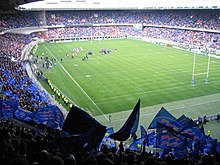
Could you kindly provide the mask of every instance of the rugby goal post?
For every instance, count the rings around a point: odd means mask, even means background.
[[[196,64],[196,57],[197,53],[195,51],[194,53],[193,68],[192,74],[192,78],[191,82],[192,86],[195,86],[195,76],[204,75],[206,75],[205,82],[207,85],[208,83],[209,76],[210,66],[210,60],[212,56],[216,56],[214,55],[208,54],[208,59],[207,68],[206,72],[196,73],[195,74]]]

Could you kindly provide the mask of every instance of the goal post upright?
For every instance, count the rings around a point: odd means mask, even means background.
[[[209,74],[210,68],[210,62],[211,56],[208,55],[208,60],[207,71],[205,83],[208,83]]]
[[[194,55],[193,66],[192,78],[191,82],[193,87],[194,85],[195,87],[195,73],[196,59],[196,53],[194,51]]]
[[[208,82],[209,77],[210,67],[211,56],[209,54],[208,57],[207,68],[206,72],[200,73],[195,74],[196,64],[196,52],[194,52],[193,68],[192,74],[192,78],[191,82],[192,86],[195,86],[195,77],[197,74],[197,76],[206,74],[204,75],[206,75],[205,82],[207,85],[209,81]]]

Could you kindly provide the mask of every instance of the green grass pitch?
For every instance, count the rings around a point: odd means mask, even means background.
[[[191,84],[193,61],[193,53],[156,44],[135,40],[124,39],[122,40],[105,40],[97,41],[77,42],[43,43],[39,45],[36,54],[41,57],[43,52],[50,59],[54,56],[57,60],[57,66],[49,70],[44,70],[44,75],[61,91],[71,100],[80,107],[88,111],[93,115],[110,126],[115,124],[116,126],[120,127],[140,97],[141,101],[141,112],[142,116],[140,121],[143,125],[147,126],[162,106],[171,111],[174,116],[178,117],[184,114],[192,118],[196,118],[204,114],[209,115],[216,114],[220,112],[218,108],[220,104],[220,68],[220,60],[211,58],[209,80],[208,84],[204,83],[206,75],[202,74],[195,77],[195,84],[194,88]],[[201,55],[196,55],[196,66],[195,73],[203,73],[207,71],[208,57]],[[83,47],[83,51],[74,58],[66,57],[66,53],[72,54],[74,48]],[[102,48],[111,49],[112,53],[104,55],[99,53]],[[84,61],[82,59],[88,51],[94,52],[94,55],[89,55],[89,59]],[[107,120],[108,113],[112,115],[112,121],[110,124]],[[63,60],[61,63],[61,57]]]

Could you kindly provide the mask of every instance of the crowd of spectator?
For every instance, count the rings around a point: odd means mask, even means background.
[[[78,24],[126,24],[143,23],[149,25],[157,25],[177,27],[187,27],[205,29],[216,30],[220,30],[219,17],[220,19],[219,10],[166,10],[168,11],[162,10],[141,10],[137,11],[46,11],[46,25],[61,25],[72,26]],[[20,13],[4,15],[0,15],[0,30],[23,27],[38,26],[45,25],[41,17],[36,16],[42,13],[36,13],[20,12]]]
[[[213,49],[220,50],[220,34],[216,33],[211,33],[199,31],[194,31],[175,29],[164,28],[146,27],[143,32],[142,35],[144,37],[158,39],[165,40],[177,43],[179,43],[190,46],[195,48],[199,48],[204,49],[209,48]]]
[[[137,29],[132,26],[104,26],[102,27],[81,27],[57,28],[49,29],[47,33],[49,39],[58,39],[65,38],[63,39],[79,38],[92,37],[96,37],[121,36],[126,36],[130,35],[134,36],[142,34],[141,33],[141,31]]]
[[[0,45],[1,55],[6,55],[12,58],[13,56],[14,60],[20,60],[21,55],[22,51],[25,46],[26,45],[31,42],[31,39],[29,35],[10,34],[9,34],[4,34],[6,35],[0,35]]]
[[[158,25],[178,27],[183,27],[200,28],[205,29],[220,30],[219,18],[220,16],[218,10],[186,10],[156,11],[153,10],[149,11],[144,11],[139,11],[72,11],[46,12],[46,25],[63,25],[70,26],[76,24],[86,24],[90,23],[95,24],[111,24],[132,23],[130,24],[137,23],[143,23],[147,24]]]
[[[0,36],[0,43],[1,41],[0,48],[1,49],[0,56],[0,83],[2,87],[3,95],[5,100],[11,100],[18,101],[21,108],[31,111],[37,111],[38,109],[46,107],[49,103],[48,95],[44,91],[40,90],[36,83],[32,82],[27,73],[25,65],[27,63],[19,61],[21,57],[21,52],[25,45],[31,41],[30,36],[24,35],[19,35],[8,34]]]
[[[151,27],[146,27],[141,31],[132,26],[106,26],[104,27],[81,27],[63,28],[59,28],[49,29],[47,34],[49,39],[67,39],[96,37],[129,36],[139,36],[154,39],[170,41],[170,42],[183,45],[192,48],[197,48],[205,50],[205,49],[220,50],[220,34],[216,33],[205,32],[199,31],[193,31],[180,29],[176,29]]]
[[[20,13],[10,14],[8,14],[4,15],[6,14],[1,15],[0,13],[0,31],[3,31],[4,30],[17,28],[26,27],[36,26],[37,25],[37,21],[34,18],[31,13],[25,13],[21,12],[23,13],[18,12]]]
[[[117,144],[113,147],[109,147],[106,145],[102,145],[100,149],[96,152],[91,152],[85,147],[82,151],[75,153],[69,153],[65,151],[55,139],[60,135],[60,131],[42,131],[36,127],[32,127],[24,125],[16,121],[9,120],[5,119],[0,119],[0,161],[1,165],[69,165],[135,165],[193,165],[217,165],[219,162],[219,156],[214,157],[210,155],[204,155],[200,154],[195,157],[187,156],[181,159],[177,159],[173,156],[172,152],[168,153],[162,158],[159,153],[146,152],[146,148],[142,146],[139,151],[135,151],[125,147],[125,146],[122,142],[117,145]]]

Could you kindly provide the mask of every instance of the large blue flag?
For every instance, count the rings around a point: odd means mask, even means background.
[[[216,151],[217,147],[217,139],[214,139],[210,137],[207,137],[207,143],[204,149],[204,153],[207,154],[209,154],[214,155]]]
[[[150,125],[149,125],[148,129],[156,129],[157,127],[157,122],[158,122],[164,125],[171,127],[176,130],[181,130],[183,127],[183,125],[172,115],[164,108],[162,107],[155,117],[154,118]]]
[[[141,137],[142,138],[148,138],[147,135],[148,135],[146,130],[145,129],[142,125],[140,125]]]
[[[57,123],[61,129],[62,127],[64,122],[64,118],[63,114],[60,109],[57,106],[51,105],[45,108],[40,109],[36,112],[33,115],[33,120],[37,123],[45,123],[45,124],[49,122],[51,123],[55,123],[54,124],[52,127],[52,124],[50,125],[52,129],[53,126],[55,126],[57,127]]]
[[[110,135],[109,137],[116,140],[123,141],[127,140],[130,136],[131,134],[134,135],[138,127],[140,111],[140,98],[137,103],[132,112],[124,124],[119,131],[115,133]]]
[[[156,138],[155,133],[156,132],[152,131],[149,133],[147,133],[147,132],[143,126],[141,124],[140,128],[141,132],[141,138],[146,140],[146,144],[147,146],[151,145],[155,146],[156,144]]]
[[[101,124],[96,120],[92,117],[86,112],[78,107],[72,107],[68,114],[63,126],[62,130],[69,133],[74,135],[79,134],[86,137],[90,132],[91,134],[91,139],[88,141],[87,142],[91,149],[97,149],[103,138],[106,132],[106,127]],[[92,133],[91,131],[92,129]]]
[[[18,103],[19,105],[18,101],[10,100],[2,100],[0,101],[1,107],[0,112],[1,110],[2,117],[6,117],[12,119],[15,111],[18,109]]]
[[[183,126],[184,127],[188,125],[189,120],[188,116],[187,118],[184,114],[177,119]]]
[[[173,129],[165,125],[158,122],[157,125],[157,147],[165,149],[178,149],[184,147],[182,146],[186,147],[185,143],[186,139],[186,137],[180,134],[180,133]]]
[[[33,119],[28,117],[32,114],[32,112],[24,110],[20,108],[18,108],[17,111],[14,112],[14,115],[18,120],[23,121],[30,121]]]
[[[142,144],[143,146],[144,139],[146,142],[147,146],[149,146],[148,140],[148,136],[147,132],[143,126],[141,124],[140,126],[141,134],[141,138],[137,139],[136,138],[132,144],[130,144],[129,148],[132,150],[140,151]]]
[[[206,144],[206,137],[202,130],[201,130],[193,120],[188,118],[188,123],[181,131],[181,133],[187,135],[193,139],[193,141],[198,142],[199,141],[201,146],[205,146]],[[189,142],[190,144],[192,141],[191,139]]]
[[[58,148],[64,153],[70,153],[74,154],[79,152],[86,148],[92,139],[93,135],[93,129],[90,129],[89,131],[84,134],[71,134],[64,132],[60,135],[57,137],[55,137],[54,141]]]

